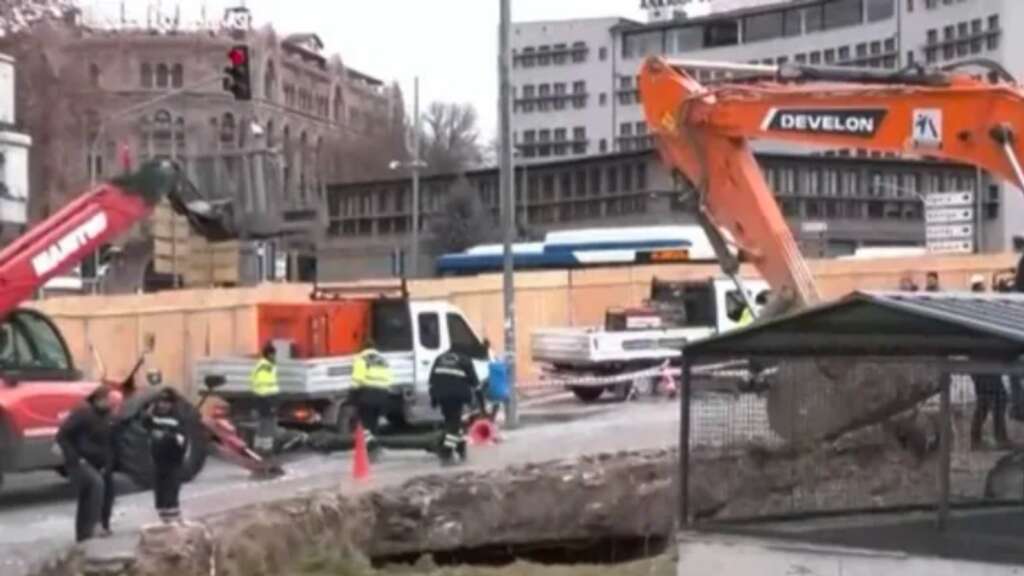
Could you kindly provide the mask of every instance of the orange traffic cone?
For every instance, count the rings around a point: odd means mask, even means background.
[[[472,445],[480,445],[493,444],[496,440],[497,432],[493,423],[484,417],[473,422],[468,431],[469,440]]]
[[[353,479],[359,481],[368,479],[370,474],[370,464],[364,430],[361,424],[357,426],[355,433],[355,440],[353,462],[353,472],[352,470]]]

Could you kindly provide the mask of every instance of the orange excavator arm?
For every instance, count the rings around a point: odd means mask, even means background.
[[[971,163],[1019,187],[1024,180],[1018,160],[1024,150],[1024,91],[1011,82],[995,84],[981,81],[969,75],[916,69],[895,72],[841,68],[775,67],[668,61],[657,57],[646,60],[640,75],[639,88],[647,123],[656,137],[663,160],[687,177],[700,194],[699,220],[721,249],[723,228],[774,290],[776,312],[814,304],[820,298],[813,279],[749,145],[748,139],[767,139],[832,148],[858,148]],[[731,70],[741,79],[705,87],[683,70],[703,67]],[[718,250],[727,273],[734,274],[736,265],[727,263],[730,255]]]

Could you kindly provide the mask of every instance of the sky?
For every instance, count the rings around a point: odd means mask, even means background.
[[[385,81],[398,81],[402,87],[407,109],[413,109],[413,77],[420,77],[421,110],[431,101],[467,102],[474,105],[479,115],[483,143],[490,142],[497,132],[497,68],[499,0],[245,0],[257,26],[270,21],[278,32],[317,32],[324,42],[328,53],[339,53],[346,64]],[[644,19],[639,0],[511,0],[513,22],[588,17],[619,16]],[[126,0],[129,14],[144,22],[146,6],[159,7],[163,14],[170,16],[179,5],[183,21],[198,17],[205,5],[208,16],[220,15],[225,6],[239,4],[233,0]],[[83,0],[83,6],[111,16],[120,12],[121,0]]]
[[[317,31],[330,52],[338,52],[347,64],[381,79],[400,81],[408,110],[412,110],[414,77],[419,75],[421,107],[434,100],[472,103],[478,111],[483,142],[490,142],[498,132],[498,32],[500,4],[497,0],[249,0],[248,5],[257,21],[270,20],[277,29]],[[513,22],[588,17],[619,16],[642,18],[639,0],[511,0]]]

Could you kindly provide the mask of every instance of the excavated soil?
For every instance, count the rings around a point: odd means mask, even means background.
[[[521,574],[671,574],[668,542],[675,527],[677,453],[671,449],[594,456],[494,470],[424,477],[364,494],[321,491],[208,518],[200,525],[144,531],[134,555],[107,566],[89,566],[73,559],[45,576],[280,576],[322,576],[412,574],[511,576]],[[766,448],[695,454],[690,478],[692,511],[703,519],[720,519],[821,510],[933,502],[936,485],[934,452],[914,449],[916,443],[894,440],[899,436],[878,428],[828,443],[807,454]]]

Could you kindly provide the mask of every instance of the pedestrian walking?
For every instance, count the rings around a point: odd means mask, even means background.
[[[438,452],[441,464],[446,466],[456,463],[456,457],[464,462],[467,457],[467,447],[462,428],[462,417],[465,407],[472,403],[475,394],[479,393],[481,385],[477,376],[470,355],[454,346],[437,358],[429,376],[429,390],[432,406],[441,410],[444,422],[444,428]]]
[[[1003,374],[973,374],[972,378],[974,385],[976,400],[975,408],[971,424],[971,450],[980,450],[983,446],[982,432],[984,424],[990,414],[993,419],[993,429],[994,437],[997,447],[1001,449],[1010,449],[1010,443],[1006,429],[1007,395],[1003,382]],[[986,291],[986,284],[984,276],[975,273],[970,280],[971,292],[982,293]]]
[[[391,393],[393,375],[389,364],[382,354],[375,349],[373,342],[368,341],[353,363],[354,401],[364,431],[367,449],[371,461],[377,460],[382,454],[379,439],[379,426],[380,418],[385,415],[392,402]]]
[[[274,450],[274,444],[277,434],[277,397],[279,393],[277,374],[276,351],[272,343],[268,342],[262,349],[261,357],[251,375],[251,388],[257,399],[257,408],[259,420],[257,433],[253,443],[255,451],[265,457],[272,455]]]
[[[111,420],[111,389],[105,385],[101,385],[88,396],[83,404],[72,411],[60,426],[56,439],[64,458],[64,466],[73,482],[77,493],[77,506],[75,527],[76,541],[82,542],[93,538],[98,523],[101,527],[100,536],[108,536],[112,533],[110,523],[115,496],[113,480],[115,457],[113,442],[113,426]]]
[[[181,522],[181,515],[179,498],[183,475],[184,456],[187,452],[187,439],[179,408],[179,400],[177,395],[171,388],[165,388],[160,393],[143,418],[143,425],[149,433],[151,454],[154,466],[154,487],[155,507],[160,518],[164,523]]]

